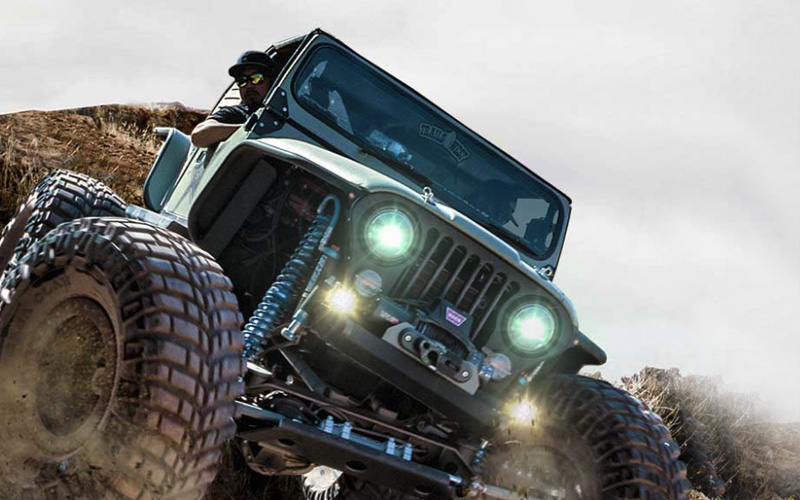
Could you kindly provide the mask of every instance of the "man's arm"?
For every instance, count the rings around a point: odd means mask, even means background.
[[[193,145],[201,148],[205,148],[226,139],[232,135],[243,124],[232,124],[222,123],[210,117],[196,126],[191,134],[191,140]]]

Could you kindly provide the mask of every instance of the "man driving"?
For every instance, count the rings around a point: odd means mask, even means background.
[[[203,148],[208,147],[228,138],[256,111],[261,107],[278,71],[276,65],[266,53],[258,51],[245,51],[227,73],[235,79],[242,103],[234,106],[221,107],[196,126],[191,135],[191,141],[195,146]]]

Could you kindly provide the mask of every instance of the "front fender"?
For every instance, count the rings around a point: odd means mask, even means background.
[[[559,355],[547,361],[541,370],[552,373],[564,373],[577,374],[584,366],[591,365],[603,365],[607,360],[607,356],[604,350],[601,348],[580,331],[576,331],[574,340],[571,346]]]

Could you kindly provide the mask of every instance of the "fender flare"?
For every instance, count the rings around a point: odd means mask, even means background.
[[[607,360],[607,355],[605,351],[580,331],[576,331],[572,345],[559,355],[546,361],[541,370],[551,373],[556,373],[577,374],[584,366],[595,365],[603,365]]]

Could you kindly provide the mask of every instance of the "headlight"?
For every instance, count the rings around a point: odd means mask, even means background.
[[[370,218],[366,226],[366,242],[370,251],[380,259],[390,261],[396,260],[405,256],[411,250],[414,240],[414,225],[410,218],[400,210],[391,208],[379,211]]]
[[[531,353],[546,347],[555,338],[556,328],[556,319],[551,309],[539,304],[528,304],[517,309],[512,315],[509,321],[508,328],[509,339],[515,347],[524,352]]]

